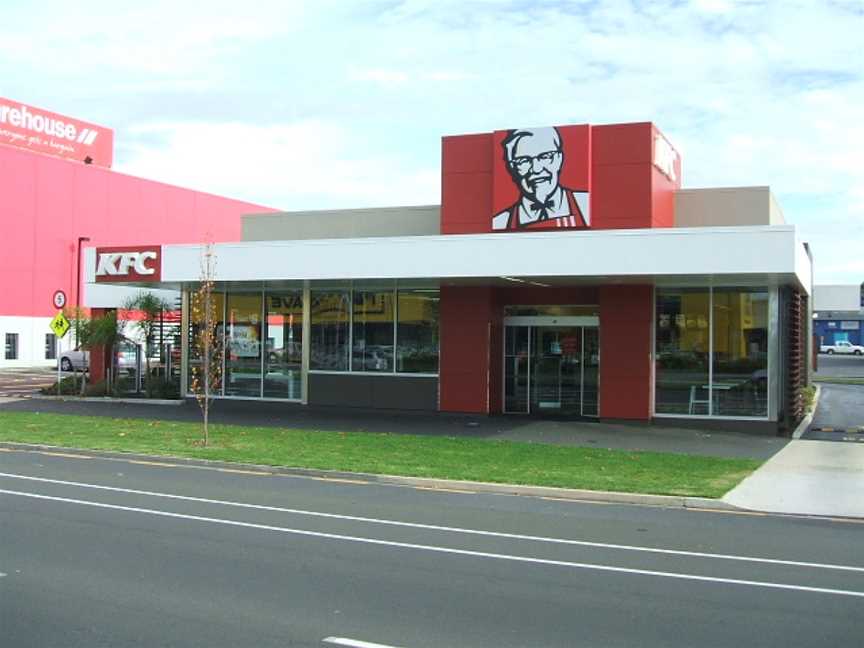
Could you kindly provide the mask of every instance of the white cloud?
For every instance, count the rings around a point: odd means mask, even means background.
[[[437,203],[440,199],[439,168],[411,167],[397,157],[387,154],[335,124],[316,119],[295,123],[258,126],[240,122],[224,123],[165,123],[139,127],[129,133],[147,142],[154,136],[164,143],[156,148],[151,144],[132,147],[125,162],[117,167],[118,171],[260,203],[287,210],[314,207],[366,206]]]
[[[349,78],[354,81],[369,81],[385,83],[402,83],[408,81],[409,77],[406,73],[395,70],[391,70],[378,68],[370,69],[349,69]]]
[[[5,8],[0,33],[0,68],[5,92],[26,102],[35,87],[61,113],[72,96],[98,95],[117,114],[118,169],[284,207],[412,203],[438,201],[438,142],[441,135],[505,128],[514,125],[654,120],[683,154],[685,186],[769,185],[781,197],[787,218],[800,226],[802,237],[816,242],[817,260],[833,243],[820,231],[826,219],[859,235],[864,203],[864,58],[860,45],[864,22],[860,2],[677,0],[579,2],[424,0],[350,3],[325,0],[306,2],[256,1],[254,9],[224,0],[208,4],[206,12],[193,3],[139,3],[131,14],[117,4],[45,2]],[[208,138],[229,131],[234,159],[255,160],[255,168],[242,174]],[[158,125],[131,135],[125,110],[131,103],[136,121]],[[851,246],[833,246],[839,266],[861,255]],[[297,142],[306,146],[305,165],[295,164]],[[107,111],[92,117],[113,126]],[[326,184],[333,171],[340,173],[338,183]]]

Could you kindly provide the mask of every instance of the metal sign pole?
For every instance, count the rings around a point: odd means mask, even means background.
[[[61,365],[60,358],[61,360],[60,345],[61,338],[55,334],[56,353],[57,367],[57,382],[58,396],[61,396]]]

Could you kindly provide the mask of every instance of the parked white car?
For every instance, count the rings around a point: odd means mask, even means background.
[[[89,369],[89,352],[76,349],[62,352],[59,361],[60,369],[65,372],[78,371],[83,371]]]
[[[89,351],[76,349],[62,352],[59,358],[60,369],[65,372],[76,372],[89,370]],[[116,365],[119,371],[133,373],[136,368],[136,343],[125,340],[119,342],[115,351]],[[159,363],[159,357],[151,358],[151,366]],[[144,361],[142,357],[142,370],[144,366]]]
[[[834,345],[824,345],[820,346],[820,353],[833,354],[847,354],[860,355],[864,354],[864,347],[851,344],[849,341],[844,340],[836,342]]]

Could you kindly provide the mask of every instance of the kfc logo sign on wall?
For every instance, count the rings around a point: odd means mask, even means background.
[[[493,203],[492,230],[543,230],[563,228],[577,229],[590,227],[590,125],[577,126],[528,128],[494,132],[493,141]]]
[[[667,178],[673,182],[677,182],[676,165],[678,161],[678,154],[669,142],[661,134],[656,134],[653,143],[653,163]]]
[[[161,280],[161,246],[151,246],[147,247],[125,248],[96,248],[96,268],[95,279],[97,283],[108,282],[156,282]]]
[[[0,144],[5,144],[110,168],[113,158],[113,131],[109,129],[9,100],[0,97]]]

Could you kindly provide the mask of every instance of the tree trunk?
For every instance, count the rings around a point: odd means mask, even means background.
[[[210,397],[210,360],[209,356],[210,352],[209,345],[205,345],[205,354],[202,362],[204,370],[203,374],[204,384],[204,398],[202,406],[204,423],[204,447],[208,446],[209,434],[208,426]]]

